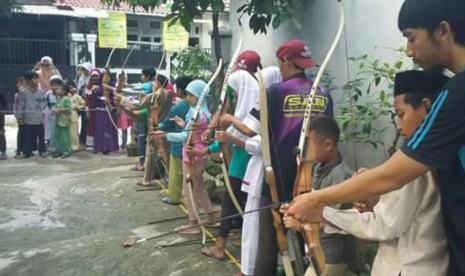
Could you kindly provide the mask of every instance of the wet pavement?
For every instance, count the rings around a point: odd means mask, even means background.
[[[29,275],[34,276],[69,275],[232,275],[240,271],[233,263],[216,261],[200,255],[200,243],[160,249],[158,245],[199,239],[202,235],[186,236],[174,234],[163,238],[136,244],[128,248],[121,246],[130,235],[138,235],[141,239],[169,232],[186,220],[177,220],[151,225],[147,223],[185,215],[179,207],[166,205],[160,201],[159,192],[154,190],[139,192],[135,182],[141,173],[129,171],[130,165],[135,159],[118,154],[108,156],[96,155],[86,152],[80,152],[65,160],[35,157],[25,160],[12,159],[15,146],[15,123],[9,118],[7,130],[9,160],[0,162],[0,275]],[[238,257],[241,250],[231,244],[229,248],[234,256]]]

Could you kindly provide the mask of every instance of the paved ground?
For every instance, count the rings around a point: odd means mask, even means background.
[[[0,275],[32,275],[36,276],[47,275],[198,275],[231,275],[239,271],[232,263],[215,261],[201,256],[200,244],[161,249],[157,249],[156,245],[201,238],[199,236],[188,236],[172,235],[159,240],[140,243],[128,248],[123,248],[122,244],[130,234],[137,234],[141,237],[148,237],[168,232],[184,221],[180,220],[147,226],[148,222],[184,215],[179,208],[168,206],[160,202],[157,191],[136,192],[134,183],[137,178],[118,178],[139,174],[129,171],[129,164],[133,159],[120,155],[107,156],[95,155],[85,152],[79,153],[66,160],[33,158],[26,160],[16,160],[12,158],[15,145],[14,136],[16,132],[11,118],[7,129],[10,160],[0,162]],[[232,253],[237,257],[240,249],[231,246]]]

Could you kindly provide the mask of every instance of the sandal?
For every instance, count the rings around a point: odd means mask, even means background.
[[[167,204],[176,206],[180,204],[181,203],[172,200],[165,196],[162,198],[162,202]]]
[[[148,186],[152,186],[151,183],[144,182],[144,181],[145,180],[141,179],[137,181],[136,184],[137,185],[146,187]]]
[[[218,222],[209,222],[211,221],[207,218],[205,218],[201,220],[201,224],[206,227],[215,228],[219,228],[221,224]]]
[[[194,235],[199,234],[201,233],[201,229],[198,227],[194,227],[194,225],[189,224],[185,225],[179,226],[174,229],[177,233],[189,235]]]
[[[138,164],[135,165],[129,169],[133,171],[137,171],[141,172],[145,171],[145,170],[144,166],[142,166]]]
[[[216,260],[223,261],[227,259],[227,256],[225,254],[222,256],[215,255],[215,254],[211,249],[211,247],[202,247],[201,250],[201,254],[208,257],[216,259]],[[216,247],[215,245],[214,247]]]

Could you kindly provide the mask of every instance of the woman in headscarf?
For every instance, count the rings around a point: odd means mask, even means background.
[[[53,60],[52,58],[48,56],[44,56],[36,65],[33,70],[37,72],[39,76],[39,91],[40,91],[45,94],[46,93],[51,90],[50,78],[55,75],[61,76],[60,72],[58,70],[54,65]]]
[[[84,99],[86,98],[86,88],[89,82],[90,77],[90,73],[95,67],[89,62],[87,62],[77,66],[77,71],[79,71],[79,77],[76,82],[77,86],[77,94]],[[82,148],[84,150],[86,149],[87,139],[87,120],[86,111],[84,110],[78,112],[81,118],[81,128],[79,137],[79,141]]]
[[[110,92],[109,97],[111,105],[107,111],[104,93],[104,85],[102,82],[103,74],[97,69],[91,70],[91,77],[87,88],[90,93],[90,97],[94,111],[90,112],[93,118],[94,127],[93,131],[94,137],[94,153],[100,153],[107,154],[118,151],[118,134],[114,122],[116,122],[116,110],[115,108],[113,91]]]
[[[247,198],[245,212],[258,209],[260,206],[260,200],[262,192],[263,180],[263,169],[262,148],[260,130],[260,122],[258,116],[258,105],[252,112],[248,114],[245,120],[243,121],[245,126],[252,132],[247,134],[248,138],[244,142],[244,148],[252,156],[248,164],[241,190],[247,194]],[[255,268],[256,259],[258,252],[258,237],[259,233],[258,228],[259,218],[257,213],[244,214],[242,233],[241,260],[241,274],[237,274],[244,276],[253,275]],[[279,68],[275,67],[267,67],[262,70],[262,75],[265,88],[268,88],[273,85],[282,82],[282,77]]]
[[[198,129],[202,129],[206,128],[211,117],[206,101],[203,101],[199,113],[199,122],[193,126],[190,123],[195,111],[199,97],[207,84],[201,80],[194,80],[186,87],[187,98],[190,108],[186,118],[187,123],[179,117],[175,117],[175,122],[184,128],[184,132],[166,134],[162,131],[156,132],[157,138],[163,138],[165,135],[169,142],[184,142],[183,153],[183,171],[184,175],[183,184],[183,200],[186,204],[188,213],[189,221],[186,225],[179,226],[174,230],[186,234],[196,234],[200,233],[200,228],[190,228],[199,224],[195,214],[194,204],[199,204],[206,214],[208,214],[208,218],[200,223],[213,221],[215,218],[215,212],[213,208],[209,197],[203,182],[203,175],[205,171],[208,157],[208,153],[191,158],[195,162],[192,165],[192,172],[189,163],[189,157],[187,154],[187,149],[188,145],[185,144],[192,128]],[[194,149],[200,151],[207,149],[207,145],[201,139],[201,130],[196,130],[192,141]],[[189,195],[189,188],[186,179],[186,174],[190,174],[193,184],[193,195],[196,202],[192,202]]]
[[[229,193],[225,193],[222,202],[221,218],[225,218],[238,213],[240,209],[236,205],[238,203],[241,210],[245,208],[247,194],[241,191],[241,187],[247,167],[251,155],[247,153],[243,147],[237,146],[236,141],[239,140],[243,141],[248,138],[234,127],[230,127],[226,132],[222,131],[216,130],[216,137],[217,141],[209,147],[209,152],[219,152],[221,149],[220,143],[224,143],[228,145],[232,146],[232,157],[230,163],[228,174],[234,197],[237,199],[237,203],[231,197]],[[242,122],[246,117],[258,103],[259,99],[259,91],[258,82],[250,72],[244,69],[233,72],[230,77],[228,83],[233,96],[236,100],[236,105],[234,115],[224,114],[219,121],[230,121],[233,119]],[[216,245],[202,248],[201,253],[207,256],[220,260],[226,259],[225,250],[228,236],[233,227],[233,219],[228,219],[221,222],[219,237]],[[229,102],[234,102],[231,98]]]

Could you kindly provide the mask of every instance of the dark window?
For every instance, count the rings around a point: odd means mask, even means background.
[[[138,35],[132,34],[128,34],[127,36],[127,40],[130,41],[138,41]]]
[[[195,34],[199,34],[200,30],[199,27],[195,27]]]
[[[139,26],[139,22],[136,20],[127,20],[127,26],[130,27],[137,27]]]
[[[154,37],[153,40],[154,43],[161,43],[161,37]]]
[[[199,45],[200,41],[199,43],[199,38],[189,38],[189,46],[194,46]]]
[[[151,21],[150,24],[150,28],[153,29],[161,29],[161,22],[159,21]]]
[[[143,42],[151,42],[151,38],[149,37],[142,37],[141,40]]]

